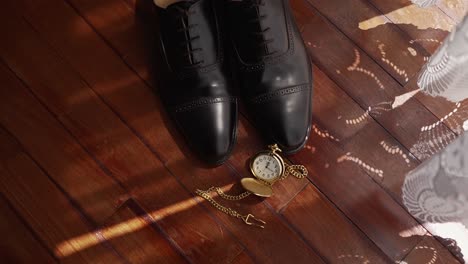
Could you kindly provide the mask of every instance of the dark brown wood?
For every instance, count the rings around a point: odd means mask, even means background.
[[[93,235],[92,239],[92,246],[83,247],[87,244],[82,241],[73,247],[68,241],[80,235],[92,232],[92,226],[84,219],[79,210],[72,205],[68,199],[28,156],[18,146],[5,130],[0,129],[1,160],[0,169],[0,190],[25,221],[45,244],[50,252],[54,254],[56,258],[69,263],[98,262],[111,261],[115,263],[123,263],[122,259]],[[15,86],[8,86],[8,82],[3,78],[4,74],[0,74],[0,80],[12,90]],[[19,258],[27,257],[27,254],[19,252],[11,255]],[[22,246],[21,243],[15,246]]]
[[[17,215],[13,208],[8,203],[5,197],[0,196],[0,232],[2,236],[0,243],[2,262],[7,263],[33,263],[40,259],[42,263],[59,263],[44,246],[31,232],[28,228]]]

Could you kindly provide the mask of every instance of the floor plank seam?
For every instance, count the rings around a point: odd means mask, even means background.
[[[298,195],[307,188],[310,183],[308,183],[304,185],[301,189],[297,191],[297,193],[286,202],[282,207],[277,210],[279,214],[283,214],[283,212],[287,209],[289,205],[296,197]]]
[[[266,207],[273,211],[281,222],[284,223],[285,227],[289,228],[297,237],[299,237],[302,242],[324,262],[322,263],[327,263],[326,258],[312,245],[308,242],[304,235],[297,230],[295,226],[290,223],[282,214],[276,212],[273,207],[269,204],[267,202]]]

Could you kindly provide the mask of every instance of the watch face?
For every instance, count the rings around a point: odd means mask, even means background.
[[[278,158],[273,155],[266,153],[261,153],[255,157],[251,165],[252,173],[258,178],[265,181],[271,182],[277,180],[281,175],[283,171],[283,165]]]

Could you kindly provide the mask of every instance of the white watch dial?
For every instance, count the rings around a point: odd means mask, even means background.
[[[276,158],[271,155],[265,154],[259,154],[254,160],[252,166],[253,173],[260,179],[267,181],[272,181],[280,177],[281,176],[282,166],[280,162]]]

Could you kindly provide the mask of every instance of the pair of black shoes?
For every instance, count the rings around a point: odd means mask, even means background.
[[[286,154],[292,154],[303,147],[309,135],[311,120],[312,75],[310,62],[299,31],[295,23],[288,0],[193,0],[174,3],[165,9],[156,7],[157,15],[159,56],[160,62],[156,72],[161,82],[160,89],[160,96],[168,112],[194,152],[204,161],[212,165],[219,165],[227,159],[233,148],[236,138],[238,114],[237,90],[244,103],[254,124],[260,129],[267,143],[277,143]]]

